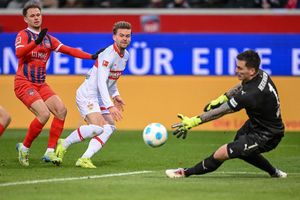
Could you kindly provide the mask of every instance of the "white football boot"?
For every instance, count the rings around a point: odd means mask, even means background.
[[[183,168],[179,168],[177,169],[169,169],[165,171],[166,175],[170,178],[184,178],[185,176],[184,170]]]

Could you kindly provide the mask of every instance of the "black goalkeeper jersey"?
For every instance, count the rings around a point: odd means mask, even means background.
[[[284,125],[282,121],[280,110],[280,103],[278,93],[276,88],[273,82],[268,74],[260,69],[258,75],[251,80],[247,82],[242,84],[242,88],[240,92],[231,98],[228,102],[229,106],[235,111],[241,110],[243,107],[246,110],[251,126],[256,134],[270,138],[283,136],[284,132]]]

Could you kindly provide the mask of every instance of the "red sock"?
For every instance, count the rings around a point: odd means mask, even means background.
[[[48,148],[55,148],[57,143],[57,141],[59,138],[63,130],[64,124],[64,120],[59,119],[55,117],[54,118],[51,125],[49,137],[48,144]]]
[[[23,145],[28,148],[30,148],[32,143],[35,139],[41,132],[43,128],[44,124],[41,124],[41,123],[36,117],[31,123],[29,127],[28,131],[23,142]]]
[[[0,126],[0,138],[1,136],[4,132],[5,129],[3,125],[1,123]]]

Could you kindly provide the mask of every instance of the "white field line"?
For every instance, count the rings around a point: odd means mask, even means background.
[[[140,174],[151,173],[155,171],[136,171],[134,172],[120,173],[112,174],[96,175],[80,177],[57,178],[51,179],[32,180],[30,181],[11,182],[5,183],[0,184],[0,187],[12,186],[19,185],[25,185],[43,183],[55,182],[72,181],[77,180],[96,179],[110,177],[126,176]],[[215,174],[232,175],[246,174],[257,175],[267,175],[267,173],[263,172],[253,172],[233,171],[226,171],[228,172],[222,171],[218,171],[220,172],[214,172],[209,174],[211,175]],[[296,175],[296,176],[300,175],[300,173],[288,173],[288,175]]]
[[[68,181],[81,180],[92,179],[96,179],[110,177],[126,176],[140,174],[150,173],[153,171],[135,171],[135,172],[117,173],[113,174],[95,175],[79,177],[75,177],[59,178],[48,179],[34,180],[26,181],[12,182],[4,183],[0,184],[0,187],[12,186],[19,185],[25,185],[42,183],[59,182]]]

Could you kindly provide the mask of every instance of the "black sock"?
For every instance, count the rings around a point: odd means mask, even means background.
[[[186,168],[185,171],[185,176],[187,177],[191,175],[196,175],[208,173],[214,171],[219,167],[222,165],[223,161],[219,161],[214,158],[212,153],[212,155],[211,156],[205,159],[191,168]]]
[[[276,170],[270,163],[269,161],[260,154],[256,154],[258,155],[253,155],[245,157],[239,157],[239,158],[256,167],[264,171],[265,171],[271,175],[275,174]]]

